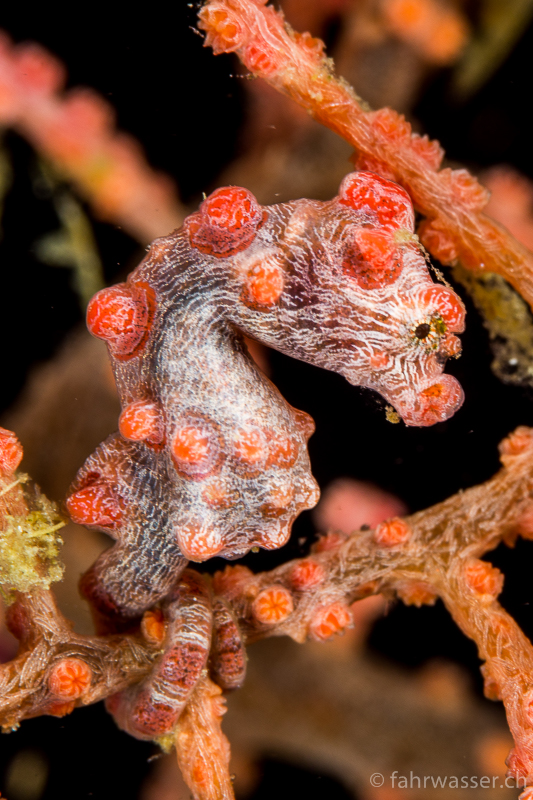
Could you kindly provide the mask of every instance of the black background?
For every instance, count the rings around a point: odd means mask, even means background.
[[[65,16],[52,3],[28,10],[22,3],[3,7],[0,25],[15,41],[34,40],[44,45],[68,66],[70,86],[85,85],[95,88],[115,106],[119,126],[141,140],[151,164],[175,177],[184,201],[194,203],[215,187],[217,174],[239,151],[239,131],[246,113],[242,101],[242,81],[232,76],[235,65],[231,56],[214,57],[194,30],[195,10],[183,0],[172,5],[154,2],[141,15],[125,5],[123,14],[100,13],[87,3],[76,11],[76,19]],[[290,403],[313,414],[318,427],[309,447],[315,474],[322,486],[340,474],[372,481],[402,497],[412,512],[489,478],[498,468],[496,443],[518,424],[533,425],[533,389],[502,385],[490,372],[489,340],[467,298],[468,317],[462,358],[446,367],[461,381],[467,397],[464,406],[450,421],[425,430],[386,423],[383,402],[371,393],[354,388],[339,377],[274,353],[272,378]],[[42,235],[59,227],[51,202],[36,197],[30,184],[34,154],[25,142],[11,132],[5,137],[13,162],[15,182],[7,198],[3,220],[4,238],[0,245],[2,360],[0,408],[6,410],[18,395],[31,365],[51,357],[63,339],[82,319],[69,272],[44,266],[32,255],[32,246]],[[425,132],[441,141],[450,160],[478,170],[496,163],[511,163],[531,178],[533,165],[528,112],[533,53],[533,30],[527,30],[499,70],[468,104],[457,104],[448,92],[449,74],[440,72],[425,88],[415,112]],[[25,722],[19,732],[0,739],[0,770],[4,770],[15,752],[26,747],[42,750],[50,762],[50,776],[42,799],[136,797],[154,748],[120,734],[100,706],[82,710],[63,720],[46,718]],[[457,630],[442,607],[417,610],[398,606],[376,628],[371,639],[372,648],[406,665],[416,666],[438,655],[467,664],[480,691],[475,648]],[[533,633],[533,590],[530,579],[533,543],[520,542],[514,552],[500,548],[491,558],[507,575],[502,601],[530,637]],[[139,245],[117,228],[95,221],[95,230],[109,283],[132,268],[143,254]],[[290,777],[298,777],[300,791],[319,796],[344,796],[341,788],[287,766],[270,762],[258,796],[267,796],[274,784],[280,800]],[[292,541],[282,552],[254,556],[253,568],[267,568],[301,552],[297,539],[314,534],[309,514],[298,519]]]

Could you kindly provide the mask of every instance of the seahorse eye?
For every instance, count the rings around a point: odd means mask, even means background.
[[[419,340],[425,339],[429,335],[430,331],[430,325],[427,323],[422,323],[416,327],[414,334]]]

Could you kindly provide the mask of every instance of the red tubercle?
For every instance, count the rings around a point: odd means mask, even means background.
[[[429,426],[444,421],[452,416],[464,402],[464,394],[459,382],[451,375],[442,375],[439,381],[423,390],[418,396],[419,408],[416,415],[410,416],[402,415],[407,424]]]
[[[377,594],[381,586],[381,582],[376,579],[367,582],[359,586],[357,591],[358,599],[365,599],[370,596]]]
[[[103,99],[99,94],[88,88],[77,88],[70,91],[64,101],[63,110],[63,123],[67,122],[71,133],[77,138],[85,137],[94,139],[101,137],[111,130],[115,122],[115,115],[112,106]]]
[[[417,295],[417,301],[422,305],[427,306],[429,311],[438,313],[442,318],[449,332],[460,333],[464,331],[465,327],[465,307],[458,295],[451,289],[437,284],[433,284],[425,288],[421,289]]]
[[[112,486],[104,482],[95,482],[71,494],[65,502],[66,508],[73,522],[83,525],[100,527],[115,530],[122,521],[124,510],[123,502]]]
[[[51,670],[48,677],[48,685],[52,694],[65,700],[74,700],[79,698],[86,694],[90,687],[92,680],[92,671],[89,665],[80,659],[76,658],[65,658],[56,663]]]
[[[224,547],[224,541],[220,532],[216,529],[190,523],[179,528],[176,534],[179,547],[184,556],[191,561],[202,562],[218,554]]]
[[[272,514],[266,514],[266,516],[274,516],[279,517],[279,522],[277,527],[267,528],[264,532],[259,534],[256,538],[254,544],[263,549],[268,550],[279,549],[287,543],[291,533],[291,520],[287,514],[283,515],[279,512]]]
[[[127,360],[139,354],[149,335],[155,311],[155,291],[146,283],[123,283],[100,291],[91,300],[87,309],[87,326],[91,334],[106,341],[113,356],[120,360]]]
[[[454,263],[459,257],[457,246],[455,241],[447,230],[442,227],[440,222],[436,219],[432,220],[427,219],[422,221],[418,227],[418,236],[423,246],[436,258],[443,264],[450,265]]]
[[[242,25],[236,15],[222,3],[218,4],[210,2],[209,6],[204,6],[199,13],[199,27],[207,33],[204,45],[211,47],[215,54],[234,51],[241,45],[244,39],[244,33]]]
[[[510,458],[521,455],[529,450],[533,448],[533,429],[525,426],[519,426],[504,439],[499,445],[499,450],[503,464]]]
[[[250,71],[259,73],[264,76],[270,76],[280,69],[284,62],[284,54],[276,52],[273,48],[266,45],[264,41],[257,40],[256,42],[252,42],[246,46],[241,55],[241,59],[244,64]]]
[[[33,629],[33,622],[27,609],[17,600],[6,607],[5,614],[5,624],[14,637],[21,641],[28,639]]]
[[[191,246],[208,255],[212,255],[218,258],[228,258],[248,248],[266,219],[266,213],[250,191],[240,187],[223,187],[212,193],[201,205],[199,211],[189,216],[185,221],[184,226],[188,234]]]
[[[249,468],[258,468],[264,465],[268,455],[268,451],[267,438],[264,430],[257,426],[249,425],[236,430],[233,435],[233,448],[235,457],[237,461]]]
[[[442,339],[440,344],[439,351],[440,356],[447,358],[457,358],[462,352],[461,340],[453,334],[445,334]]]
[[[321,564],[310,558],[308,558],[297,563],[289,572],[288,579],[294,589],[301,591],[307,591],[319,585],[324,581],[326,574],[324,569]]]
[[[17,469],[23,457],[23,448],[15,434],[7,429],[0,428],[0,475],[4,475],[9,476]]]
[[[247,305],[264,309],[268,309],[276,304],[283,292],[285,276],[282,265],[274,259],[259,261],[251,267],[246,278],[244,289],[243,300]]]
[[[132,403],[125,407],[122,412],[119,419],[119,431],[124,438],[134,441],[144,441],[148,444],[153,445],[163,445],[165,437],[164,426],[162,412],[160,406],[154,402],[144,400],[140,400]]]
[[[373,224],[386,228],[392,231],[404,228],[410,231],[414,231],[414,212],[411,200],[408,194],[401,186],[374,173],[365,171],[360,171],[348,174],[341,183],[339,190],[339,202],[368,217]]]
[[[374,539],[379,546],[386,547],[391,547],[405,543],[411,538],[412,532],[410,526],[402,519],[398,517],[394,517],[379,524],[374,531]]]
[[[371,290],[390,285],[396,281],[402,270],[402,262],[400,258],[399,248],[390,233],[374,229],[359,228],[355,231],[352,238],[345,247],[342,264],[343,273],[347,276],[356,280],[363,289]]]
[[[45,714],[53,716],[59,718],[66,716],[71,713],[75,709],[76,705],[75,701],[53,701],[46,706]]]
[[[487,662],[480,667],[483,678],[483,692],[486,698],[493,701],[501,701],[502,699],[501,688],[498,682],[491,673]]]
[[[183,477],[193,480],[202,480],[215,474],[219,471],[224,457],[218,427],[214,421],[200,414],[191,413],[185,415],[176,426],[171,441],[171,453],[176,471]]]
[[[218,597],[213,604],[213,636],[210,657],[210,669],[212,677],[217,685],[226,691],[240,687],[243,683],[246,671],[246,653],[241,633],[237,622],[233,614],[223,600]]]
[[[200,428],[188,425],[178,429],[173,442],[173,451],[176,459],[194,465],[200,464],[207,459],[209,451],[209,436]]]
[[[487,595],[494,599],[502,592],[504,578],[501,572],[490,564],[479,559],[472,558],[465,564],[464,573],[465,580],[469,588],[478,595]]]
[[[407,605],[413,605],[419,608],[423,605],[433,605],[436,601],[438,596],[434,589],[428,584],[421,581],[409,581],[402,585],[396,587],[396,592],[399,598]]]
[[[518,747],[514,747],[510,752],[506,760],[506,764],[508,768],[507,776],[514,778],[515,781],[523,781],[529,777],[529,769],[527,765],[530,763],[530,758],[528,753],[524,752]],[[528,800],[527,789],[520,795],[519,800]]]
[[[430,140],[427,135],[420,135],[416,133],[411,136],[411,149],[416,155],[424,161],[427,166],[436,171],[439,169],[444,155],[444,151],[437,140]]]
[[[341,603],[334,603],[318,610],[314,615],[311,621],[309,629],[309,633],[311,637],[319,641],[324,641],[328,639],[336,633],[340,633],[346,629],[353,626],[353,618],[351,610],[348,605]]]
[[[298,428],[302,433],[307,441],[312,436],[316,429],[314,419],[308,413],[292,408],[295,418],[295,422]]]
[[[459,169],[453,170],[449,168],[445,168],[439,172],[439,178],[442,186],[447,188],[451,195],[451,199],[456,201],[474,211],[480,212],[487,204],[490,197],[490,193],[485,187],[480,184],[478,180],[465,169]]]
[[[300,49],[304,50],[310,55],[316,59],[317,63],[324,57],[325,45],[321,39],[314,37],[308,32],[299,32],[293,31],[292,34],[293,39]]]
[[[410,140],[412,133],[412,129],[410,123],[406,121],[405,117],[392,109],[385,107],[370,113],[372,121],[372,126],[375,132],[387,139],[389,143],[397,145],[401,144],[405,144]]]
[[[266,625],[273,625],[283,621],[291,615],[294,609],[293,599],[291,594],[285,587],[278,585],[274,585],[259,592],[252,605],[252,613],[254,618],[260,623]]]

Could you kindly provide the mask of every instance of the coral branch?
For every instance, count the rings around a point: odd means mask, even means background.
[[[301,643],[308,637],[323,640],[351,625],[350,606],[358,599],[378,592],[395,593],[405,602],[417,605],[434,602],[437,595],[441,597],[459,626],[478,645],[489,697],[503,699],[516,746],[509,759],[510,775],[522,781],[533,783],[533,751],[531,713],[533,693],[533,647],[515,623],[495,600],[502,587],[502,575],[479,557],[503,540],[511,543],[519,532],[529,538],[531,529],[533,478],[533,430],[520,428],[501,444],[503,468],[492,480],[454,496],[440,504],[401,520],[395,519],[380,525],[374,530],[337,538],[336,545],[296,562],[290,562],[269,573],[254,576],[243,567],[228,567],[214,578],[214,588],[233,607],[248,642],[273,635],[287,635]],[[266,619],[256,613],[257,598],[274,591],[287,594],[286,606],[291,606],[290,612],[278,618]],[[294,575],[305,567],[312,574],[319,574],[322,579],[294,587]]]
[[[281,15],[261,0],[208,0],[200,12],[200,26],[206,33],[206,44],[212,47],[215,53],[235,52],[250,71],[299,103],[316,119],[340,135],[357,149],[357,167],[377,172],[400,183],[407,189],[417,209],[427,217],[420,231],[422,241],[431,253],[446,264],[460,259],[467,268],[498,273],[507,279],[533,305],[533,255],[497,223],[481,212],[488,200],[488,192],[465,170],[439,169],[443,153],[438,143],[413,133],[403,117],[390,109],[370,111],[347,84],[333,75],[332,62],[324,57],[322,43],[306,34],[295,33],[285,26]]]
[[[175,742],[179,766],[186,781],[193,794],[194,800],[232,800],[234,796],[229,769],[230,750],[228,741],[221,730],[220,723],[222,715],[226,712],[225,703],[221,695],[221,689],[206,676],[202,676],[198,682],[185,711],[180,717],[175,734]]]
[[[0,33],[0,126],[11,126],[27,138],[38,151],[50,160],[62,175],[73,181],[101,217],[120,225],[134,237],[146,243],[178,226],[184,217],[171,180],[166,175],[154,172],[147,163],[139,146],[132,137],[116,131],[112,106],[90,89],[77,88],[64,93],[65,72],[63,66],[45,50],[36,44],[13,45],[5,34]]]
[[[158,648],[142,640],[140,636],[113,636],[103,637],[78,635],[71,630],[71,625],[58,610],[50,590],[36,590],[26,593],[19,593],[7,612],[7,621],[11,631],[21,642],[20,652],[14,660],[0,666],[0,692],[2,696],[0,723],[4,730],[10,730],[18,726],[21,720],[44,714],[63,716],[78,706],[91,704],[125,688],[145,676],[159,652]]]

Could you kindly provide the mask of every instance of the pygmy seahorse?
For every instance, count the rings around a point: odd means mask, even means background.
[[[346,175],[337,197],[327,202],[304,199],[263,208],[246,188],[224,187],[211,194],[177,231],[153,243],[146,257],[125,282],[99,292],[89,304],[87,319],[90,333],[107,341],[122,405],[118,433],[105,440],[80,470],[66,504],[74,521],[105,531],[117,541],[82,578],[82,590],[101,619],[116,629],[127,625],[171,592],[189,560],[202,561],[216,555],[234,559],[254,547],[274,549],[286,543],[294,517],[318,501],[318,490],[310,470],[306,442],[315,427],[310,416],[289,406],[247,354],[243,334],[289,355],[342,374],[352,383],[379,391],[409,425],[430,425],[449,418],[462,403],[462,388],[452,376],[442,374],[444,362],[461,351],[455,333],[464,330],[464,306],[451,289],[433,283],[415,233],[411,199],[401,187],[368,171]]]

